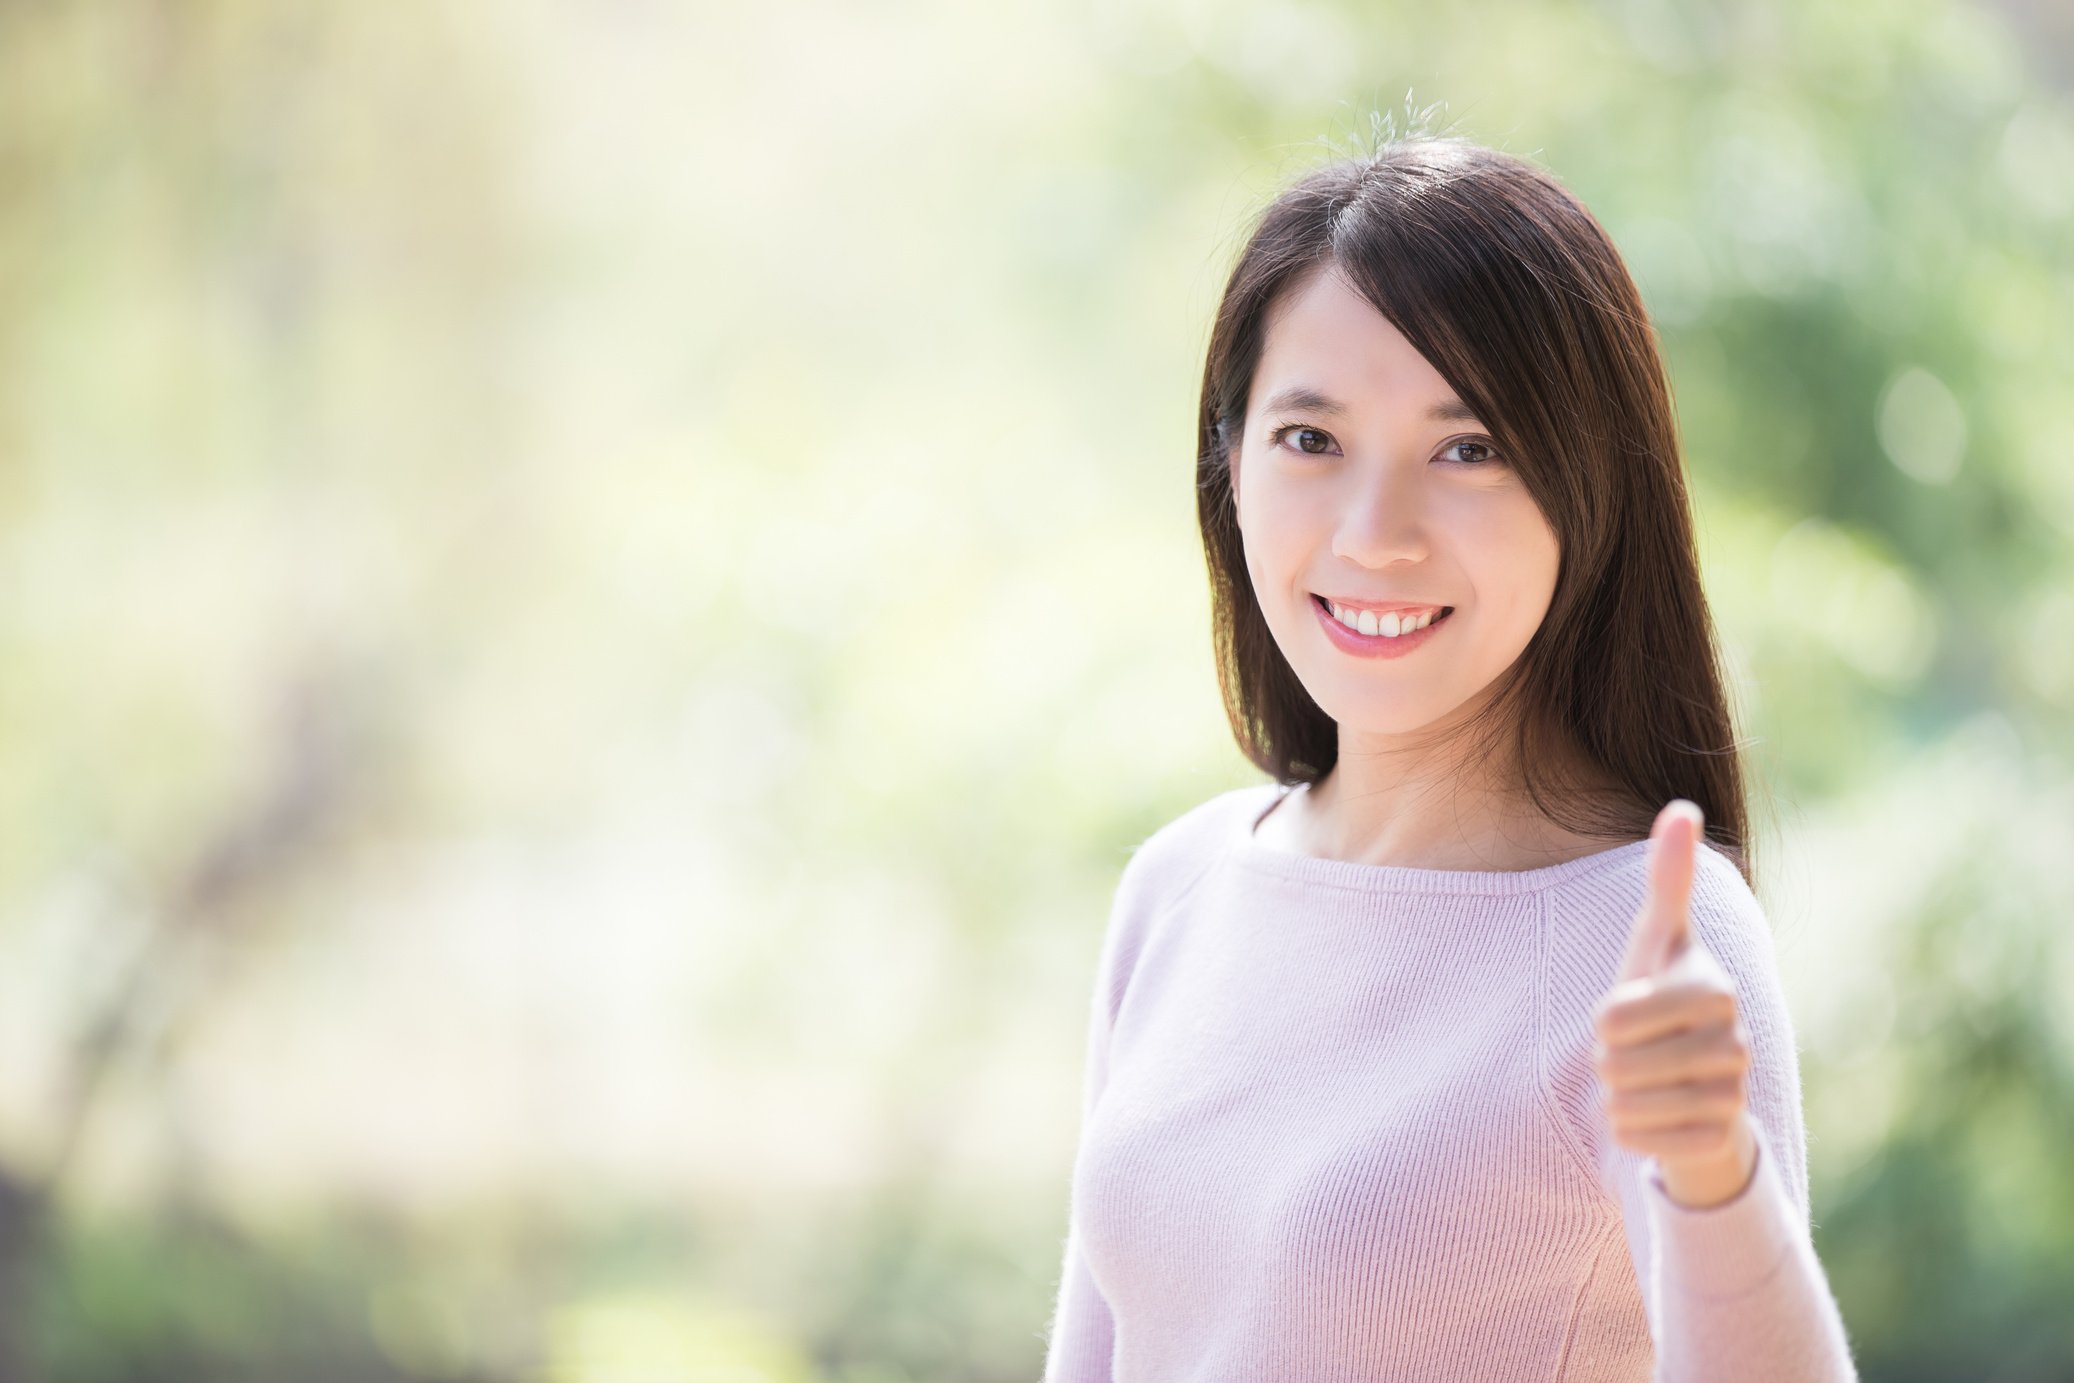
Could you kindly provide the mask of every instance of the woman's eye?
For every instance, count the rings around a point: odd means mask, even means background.
[[[1333,448],[1333,441],[1330,434],[1316,428],[1297,427],[1284,429],[1280,435],[1282,440],[1307,454],[1317,455],[1329,453]]]
[[[1485,443],[1465,440],[1451,443],[1442,451],[1442,458],[1466,464],[1482,464],[1496,459],[1495,449]]]

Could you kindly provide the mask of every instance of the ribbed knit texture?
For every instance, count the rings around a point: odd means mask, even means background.
[[[1610,1143],[1590,1065],[1592,1009],[1612,983],[1645,882],[1645,845],[1631,845],[1551,868],[1515,873],[1467,873],[1353,865],[1269,851],[1251,839],[1274,788],[1229,793],[1167,827],[1142,848],[1124,873],[1100,966],[1090,1039],[1088,1092],[1063,1278],[1046,1374],[1050,1383],[1258,1380],[1643,1380],[1651,1378],[1776,1383],[1853,1378],[1840,1322],[1808,1237],[1804,1140],[1794,1048],[1764,919],[1741,877],[1722,857],[1703,849],[1691,906],[1696,936],[1733,978],[1753,1054],[1748,1100],[1764,1145],[1752,1186],[1723,1208],[1685,1211],[1666,1198],[1649,1164]]]

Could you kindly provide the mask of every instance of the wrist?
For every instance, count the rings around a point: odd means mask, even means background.
[[[1673,1161],[1659,1158],[1659,1175],[1666,1194],[1680,1208],[1698,1210],[1715,1208],[1736,1198],[1746,1189],[1755,1173],[1758,1151],[1756,1134],[1746,1114],[1739,1113],[1723,1148],[1718,1154],[1701,1158],[1683,1158]]]

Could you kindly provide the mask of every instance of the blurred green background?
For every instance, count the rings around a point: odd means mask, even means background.
[[[1545,162],[1594,206],[1629,256],[1662,326],[1696,476],[1708,572],[1766,805],[1759,868],[1803,1040],[1819,1238],[1868,1380],[2074,1380],[2074,25],[2052,0],[1606,0],[1602,3],[1182,0],[694,0],[10,0],[0,27],[0,1381],[534,1379],[555,1383],[990,1383],[1036,1375],[1063,1229],[1085,1007],[1108,891],[1135,841],[1195,802],[1246,780],[1217,709],[1190,489],[1194,381],[1220,276],[1262,198],[1410,101],[1460,132]]]

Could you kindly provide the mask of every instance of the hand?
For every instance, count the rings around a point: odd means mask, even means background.
[[[1689,900],[1703,818],[1697,805],[1680,799],[1664,807],[1651,831],[1648,893],[1636,917],[1617,983],[1601,1002],[1595,1019],[1599,1042],[1596,1063],[1613,1138],[1621,1147],[1656,1157],[1665,1188],[1675,1202],[1694,1209],[1718,1205],[1741,1193],[1754,1171],[1758,1146],[1745,1107],[1744,1079],[1749,1063],[1732,987],[1719,965],[1691,938]]]

